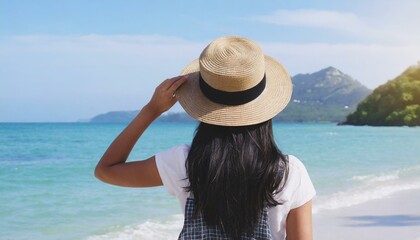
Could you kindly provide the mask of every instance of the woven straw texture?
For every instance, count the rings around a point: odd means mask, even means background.
[[[199,59],[195,60],[182,71],[181,75],[189,74],[189,80],[181,86],[176,93],[176,97],[181,105],[190,116],[202,122],[216,125],[229,126],[241,126],[257,124],[271,119],[284,109],[290,100],[292,93],[292,83],[289,75],[283,66],[273,58],[263,55],[261,50],[256,43],[246,39],[236,37],[236,39],[222,39],[222,44],[217,45],[213,44],[220,39],[213,42],[204,50]],[[199,84],[199,75],[200,71],[205,82],[216,89],[228,92],[242,91],[257,85],[265,73],[266,75],[266,86],[263,92],[255,99],[250,102],[240,105],[233,106],[220,104],[212,102],[201,92]],[[229,43],[223,43],[227,41],[232,41]]]

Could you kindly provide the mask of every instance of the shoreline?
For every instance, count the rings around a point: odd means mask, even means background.
[[[397,239],[406,240],[420,240],[420,189],[411,189],[409,190],[402,190],[381,199],[377,199],[356,205],[332,210],[323,210],[313,215],[313,226],[314,240],[376,240],[393,240]]]

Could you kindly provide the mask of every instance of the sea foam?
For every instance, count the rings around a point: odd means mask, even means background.
[[[183,222],[183,215],[171,215],[167,220],[163,221],[147,221],[143,223],[135,225],[129,225],[122,228],[124,229],[114,231],[100,235],[90,236],[85,240],[125,240],[129,239],[144,240],[154,239],[155,240],[163,240],[176,239],[180,232],[182,228]]]
[[[411,167],[405,168],[386,173],[355,176],[350,179],[356,182],[355,186],[329,195],[319,196],[314,200],[313,213],[316,213],[323,210],[331,210],[361,204],[372,200],[384,198],[390,196],[390,195],[400,191],[416,189],[420,189],[420,181],[418,173],[420,169],[420,166],[415,166]]]
[[[382,182],[393,180],[396,180],[400,178],[408,177],[413,176],[419,176],[420,174],[420,165],[415,165],[417,166],[408,167],[399,169],[394,171],[377,174],[360,175],[354,176],[350,179],[354,181],[369,183]]]

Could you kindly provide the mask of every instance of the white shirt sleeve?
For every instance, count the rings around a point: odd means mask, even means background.
[[[161,179],[168,193],[171,195],[178,197],[180,194],[185,193],[184,187],[186,187],[188,183],[186,177],[185,161],[188,155],[189,149],[189,145],[180,145],[158,153],[155,155],[155,159],[158,171]]]
[[[289,186],[294,189],[291,196],[290,201],[290,208],[292,209],[297,208],[303,205],[313,198],[316,194],[316,192],[308,173],[303,163],[296,157],[292,155],[289,155],[289,175],[288,177],[292,186]]]

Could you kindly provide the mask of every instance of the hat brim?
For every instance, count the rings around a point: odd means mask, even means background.
[[[285,108],[290,100],[292,93],[292,83],[289,75],[283,66],[273,58],[265,55],[266,75],[266,86],[263,92],[255,99],[245,104],[233,106],[220,104],[211,101],[201,92],[199,84],[199,62],[197,58],[182,71],[180,75],[185,75],[189,74],[188,80],[179,88],[175,94],[180,104],[190,116],[202,122],[215,125],[228,126],[243,126],[257,124],[268,120],[274,117]]]

